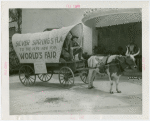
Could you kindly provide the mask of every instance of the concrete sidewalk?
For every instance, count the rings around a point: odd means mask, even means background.
[[[28,115],[55,114],[111,114],[142,114],[142,80],[128,80],[128,77],[122,76],[120,80],[119,89],[120,89],[122,93],[117,93],[115,89],[115,81],[113,87],[114,94],[109,94],[110,84],[107,76],[105,77],[101,77],[97,76],[93,84],[96,87],[92,89],[87,89],[88,85],[83,83],[79,77],[75,77],[75,84],[72,88],[68,89],[63,88],[60,84],[58,79],[58,75],[53,75],[53,77],[50,81],[46,83],[42,82],[37,78],[37,80],[35,86],[31,87],[27,87],[23,86],[19,80],[19,79],[18,75],[14,76],[11,76],[10,79],[10,115]]]

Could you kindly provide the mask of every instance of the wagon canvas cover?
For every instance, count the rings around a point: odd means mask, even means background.
[[[79,38],[79,44],[82,40],[82,36],[83,28],[81,23],[75,25],[67,27],[63,27],[60,29],[54,29],[51,31],[42,32],[36,33],[18,34],[16,34],[12,37],[12,41],[14,49],[19,59],[20,63],[33,63],[37,62],[52,63],[59,63],[60,56],[63,44],[69,31],[74,35],[72,36],[78,36]]]

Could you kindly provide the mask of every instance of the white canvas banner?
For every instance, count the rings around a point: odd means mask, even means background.
[[[31,34],[32,33],[24,34],[16,34],[12,37],[12,41],[14,49],[20,61],[20,63],[33,63],[41,61],[47,63],[58,63],[59,61],[60,56],[63,44],[65,40],[66,36],[67,35],[69,31],[74,30],[73,28],[77,28],[76,25],[72,25],[74,26],[64,27],[60,29],[55,29],[51,31],[48,31],[39,33],[35,33]],[[82,27],[78,28],[81,29],[81,28]],[[75,30],[74,34],[76,32]],[[78,25],[80,25],[79,23]]]

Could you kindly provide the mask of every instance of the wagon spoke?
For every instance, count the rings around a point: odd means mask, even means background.
[[[38,77],[41,78],[43,76],[42,73],[41,76]]]
[[[73,83],[73,79],[70,78],[69,81],[72,85]]]
[[[47,76],[51,77],[48,73]]]
[[[29,78],[33,79],[33,80],[35,79],[30,76]]]
[[[81,80],[86,84],[88,84],[87,80],[88,72],[88,71],[84,72],[80,75]]]
[[[25,76],[24,78],[20,81],[24,83],[26,78]],[[24,81],[23,82],[23,80],[24,80]]]
[[[24,82],[26,86],[27,85],[26,81],[27,83],[26,79],[27,80],[26,78]]]
[[[47,79],[47,75],[45,75],[44,81],[48,80]]]
[[[30,82],[33,83],[32,80],[31,81],[29,77]]]
[[[42,81],[45,76],[46,75],[43,75]]]
[[[32,70],[29,70],[29,75],[32,74]]]
[[[27,81],[28,79],[28,83],[30,86],[30,82],[28,77]]]
[[[23,77],[25,78],[21,79],[21,81],[25,79],[27,77]]]
[[[31,81],[34,80],[32,77],[29,77],[29,78]]]
[[[21,74],[25,74],[24,70],[20,70],[20,72]],[[22,72],[23,72],[24,73],[22,73]]]
[[[46,76],[46,80],[45,81],[49,79],[48,77],[48,73]],[[50,76],[49,75],[49,77],[50,77]]]
[[[83,80],[86,78],[84,75]]]
[[[64,81],[66,83],[65,79],[62,83],[63,85]]]

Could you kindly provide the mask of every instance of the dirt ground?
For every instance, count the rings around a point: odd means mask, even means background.
[[[142,80],[140,79],[130,80],[129,81],[127,76],[122,76],[120,80],[119,87],[122,93],[117,93],[115,89],[115,81],[113,87],[114,94],[110,94],[109,92],[110,84],[107,76],[105,77],[101,77],[97,76],[94,82],[94,84],[95,88],[91,89],[87,89],[88,85],[83,83],[79,77],[75,77],[75,84],[69,89],[67,89],[61,86],[58,79],[58,75],[53,75],[52,79],[48,82],[41,82],[37,77],[35,86],[31,87],[26,87],[22,85],[17,74],[14,76],[10,76],[10,115],[41,115],[58,114],[56,115],[63,114],[118,114],[142,114]]]

